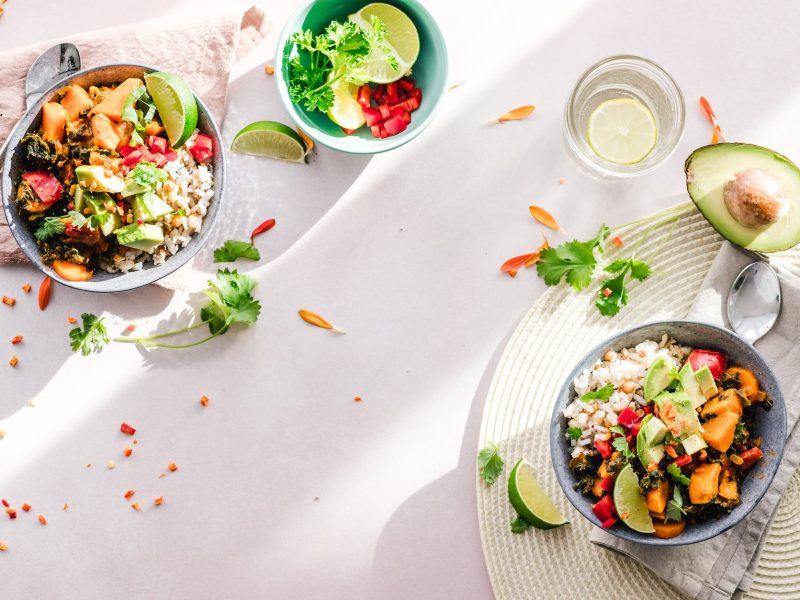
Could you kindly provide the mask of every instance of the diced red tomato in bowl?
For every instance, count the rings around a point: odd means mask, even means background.
[[[404,77],[398,81],[386,84],[377,85],[373,88],[368,84],[363,85],[358,89],[357,100],[362,108],[366,123],[375,138],[385,138],[404,132],[412,121],[411,113],[419,108],[421,104],[422,93],[412,78]]]
[[[48,207],[57,201],[61,196],[63,191],[63,187],[57,178],[50,173],[39,171],[23,173],[22,178],[30,187],[38,198],[40,203]]]
[[[213,144],[213,139],[208,135],[200,133],[196,137],[193,144],[189,149],[189,150],[197,162],[203,162],[209,159],[214,155]]]
[[[719,379],[726,368],[727,364],[727,360],[726,356],[718,352],[709,350],[693,350],[689,355],[688,360],[694,371],[697,371],[704,366],[708,366],[711,373],[715,380]]]

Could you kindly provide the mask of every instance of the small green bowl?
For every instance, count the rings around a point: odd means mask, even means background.
[[[310,29],[317,35],[333,20],[345,21],[348,16],[371,2],[367,0],[308,0],[289,18],[280,35],[276,55],[276,80],[280,97],[298,127],[319,143],[334,149],[353,154],[372,154],[387,151],[405,144],[418,135],[432,121],[446,89],[448,76],[448,56],[444,37],[434,18],[425,6],[417,0],[380,0],[404,11],[414,23],[420,36],[420,53],[412,69],[412,76],[423,93],[420,107],[412,113],[412,121],[406,130],[394,136],[381,139],[372,137],[369,127],[361,127],[356,134],[347,135],[321,111],[311,112],[293,102],[288,93],[288,63],[295,50],[287,41],[296,30]]]

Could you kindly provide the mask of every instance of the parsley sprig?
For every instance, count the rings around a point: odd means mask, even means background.
[[[503,469],[504,461],[499,454],[499,449],[495,444],[488,442],[486,446],[480,450],[477,458],[477,462],[479,469],[479,474],[482,480],[489,485],[493,484],[501,473]]]

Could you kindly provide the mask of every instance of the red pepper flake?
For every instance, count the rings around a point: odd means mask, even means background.
[[[17,335],[12,338],[11,339],[11,344],[15,344],[14,345],[18,344],[23,341],[23,336],[21,335]]]
[[[354,401],[356,402],[360,402],[362,401],[362,397],[357,395],[357,396],[354,397]]]
[[[256,227],[252,232],[250,238],[252,244],[254,244],[254,238],[259,235],[273,228],[276,223],[276,219],[268,219]]]
[[[21,288],[26,294],[31,292],[32,287],[30,283],[25,283]]]
[[[611,239],[611,243],[615,246],[617,247],[621,247],[625,244],[624,243],[620,236],[616,236]]]
[[[132,441],[132,442],[134,445],[138,444],[138,440],[134,438]]]
[[[68,316],[67,319],[67,320],[69,324],[73,324],[77,323],[77,319],[76,318],[72,316]]]
[[[174,472],[178,470],[178,467],[176,463],[169,463],[168,466],[169,471]]]
[[[4,296],[2,296],[2,302],[7,305],[12,307],[16,304],[16,299],[12,297]]]
[[[135,490],[128,490],[124,495],[124,499],[127,500],[128,500],[135,494]]]
[[[207,407],[209,403],[209,399],[206,395],[202,395],[199,401],[200,403],[203,407]]]
[[[15,509],[11,508],[6,508],[5,511],[7,515],[8,515],[10,519],[16,519],[17,515],[17,513]]]
[[[137,511],[141,511],[141,507],[139,503],[137,502],[135,502],[131,504],[131,508]]]
[[[159,496],[159,497],[154,499],[154,504],[157,506],[159,506],[163,504],[164,502],[164,498],[163,496]]]
[[[132,455],[133,451],[134,450],[130,447],[125,447],[123,451],[123,455],[126,457],[130,457]]]
[[[607,287],[602,290],[602,295],[606,298],[607,298],[613,293],[611,289]]]
[[[0,501],[4,507],[9,507],[10,505],[6,499],[5,499],[0,500]]]
[[[8,550],[8,545],[4,542],[0,542],[0,551],[4,552]],[[0,14],[2,14],[1,12]]]
[[[66,502],[63,506],[63,511],[66,512],[69,510],[69,506]]]
[[[87,463],[85,466],[85,468],[91,468],[92,464],[91,463]]]
[[[125,329],[126,332],[133,332],[136,328],[136,324],[130,323]]]
[[[120,431],[125,434],[130,435],[134,435],[136,431],[136,429],[127,424],[128,423],[123,422],[120,427]]]
[[[43,526],[47,525],[47,521],[44,515],[39,515],[38,518],[39,523]]]
[[[38,302],[40,310],[43,311],[47,308],[50,300],[52,279],[47,275],[41,283],[38,294]]]
[[[31,506],[29,503],[24,503],[21,508],[22,508],[23,511],[28,512],[30,511],[32,507]]]
[[[266,75],[273,75],[274,73],[274,67],[271,65],[267,64],[264,69]]]
[[[9,361],[9,365],[13,368],[15,368],[16,367],[18,363],[18,359],[17,356],[13,355],[10,359]]]

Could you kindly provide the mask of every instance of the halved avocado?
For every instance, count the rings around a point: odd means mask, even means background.
[[[774,252],[790,248],[800,243],[800,169],[786,157],[762,146],[740,143],[720,143],[698,148],[686,159],[685,170],[688,192],[694,203],[709,222],[721,235],[733,243],[750,250],[760,252]],[[726,195],[729,202],[739,200],[749,203],[745,210],[754,210],[753,219],[762,223],[757,226],[745,224],[733,216],[726,202]],[[775,197],[770,182],[781,189],[780,197]],[[770,207],[761,206],[763,200],[774,201]],[[761,210],[778,206],[780,210]]]

